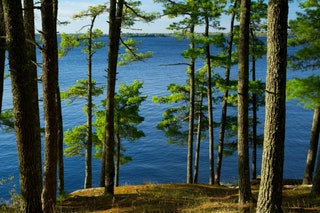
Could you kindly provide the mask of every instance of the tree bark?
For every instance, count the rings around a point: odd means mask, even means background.
[[[261,181],[260,184],[257,208],[257,212],[266,213],[271,212],[269,213],[283,212],[281,204],[282,204],[282,189],[283,173],[284,151],[285,134],[286,100],[286,77],[287,55],[287,31],[288,9],[288,0],[269,0],[268,9],[268,19],[267,40],[268,44],[267,55],[266,95],[266,108],[264,134],[264,143],[262,161]]]
[[[187,164],[187,184],[192,184],[193,182],[192,170],[193,160],[193,144],[194,138],[193,140],[194,132],[194,116],[195,108],[194,110],[195,94],[195,59],[191,57],[188,73],[189,71],[189,84],[190,90],[189,105],[190,103],[189,110],[189,114],[188,135],[188,143]],[[194,31],[194,26],[193,24],[190,28],[190,33],[193,37]],[[195,47],[194,41],[191,41],[190,45],[190,49],[194,49]]]
[[[248,119],[248,101],[249,103],[248,94],[249,70],[249,35],[250,13],[250,0],[241,0],[240,30],[239,53],[238,78],[239,76],[238,85],[238,170],[239,192],[239,203],[243,204],[251,201],[252,197],[251,193],[251,189],[249,167],[249,161],[248,138],[248,128],[249,124]]]
[[[206,55],[207,75],[207,85],[208,89],[207,93],[208,103],[208,120],[209,130],[208,128],[209,134],[209,184],[213,185],[214,183],[214,135],[213,120],[213,116],[212,95],[212,88],[211,65],[211,61],[210,44],[206,44],[205,51],[206,49]],[[205,24],[206,22],[205,31],[205,35],[208,39],[209,37],[209,18],[205,16]]]
[[[317,145],[319,140],[320,124],[320,108],[318,108],[315,110],[314,119],[313,117],[312,133],[310,142],[310,146],[311,148],[311,140],[313,141],[312,143],[314,144],[316,143]],[[311,194],[319,196],[320,194],[320,162],[319,153],[317,163],[315,174],[313,178],[313,185],[312,189]],[[308,159],[309,157],[309,152],[308,154]],[[313,151],[316,152],[316,149]]]
[[[39,116],[37,111],[38,103],[35,99],[37,92],[37,81],[34,77],[33,67],[30,67],[28,52],[28,48],[26,42],[26,37],[23,19],[21,1],[17,0],[2,0],[5,17],[5,21],[9,58],[10,71],[12,86],[12,90],[14,114],[14,125],[16,136],[20,177],[20,191],[23,202],[21,207],[22,207],[23,212],[42,212],[41,207],[41,185],[42,181],[41,166],[41,154],[40,150],[41,144],[40,139],[39,124],[35,116]]]
[[[256,180],[256,170],[257,148],[257,96],[253,91],[252,96],[252,169],[251,167],[252,173],[252,180]],[[252,65],[252,81],[255,81],[256,79],[256,66],[255,49],[254,51],[255,43],[255,38],[252,28],[250,31],[252,43],[252,49],[253,53],[251,57]]]
[[[314,169],[315,167],[315,163],[317,155],[318,145],[319,138],[320,124],[320,107],[319,107],[314,110],[314,113],[312,127],[310,141],[307,158],[305,171],[304,173],[303,184],[311,184],[312,182]]]
[[[120,161],[121,145],[121,141],[119,133],[117,134],[116,135],[116,142],[117,146],[116,155],[116,164],[115,181],[115,186],[119,186],[119,182],[120,168]],[[119,123],[118,124],[119,126]]]
[[[42,195],[42,201],[43,211],[47,213],[55,211],[56,196],[57,180],[56,182],[57,168],[57,135],[58,131],[56,95],[58,83],[58,61],[56,19],[57,1],[49,0],[41,0],[41,7],[42,29],[43,46],[42,51],[42,72],[43,94],[44,117],[45,123],[44,168],[44,183]]]
[[[1,116],[2,109],[3,91],[4,81],[5,63],[6,41],[5,35],[6,37],[5,29],[4,14],[3,9],[2,0],[0,0],[0,114]]]
[[[109,17],[109,35],[108,58],[108,75],[107,86],[106,109],[106,119],[104,149],[106,152],[106,162],[101,162],[106,164],[105,167],[105,194],[114,194],[114,177],[115,173],[114,156],[115,151],[114,150],[114,100],[115,92],[116,76],[119,47],[120,37],[121,33],[122,13],[124,2],[124,0],[110,0]]]
[[[92,18],[90,27],[89,32],[88,54],[88,90],[87,111],[87,133],[86,154],[86,162],[85,179],[84,188],[91,188],[92,186],[92,89],[93,91],[92,84],[92,57],[93,53],[92,46],[92,35],[95,18],[95,17]]]
[[[228,103],[227,102],[228,94],[229,90],[225,90],[223,99],[222,104],[221,120],[219,136],[218,154],[215,181],[216,184],[220,185],[221,170],[222,164],[224,145],[225,131],[226,127],[227,111],[227,107]],[[232,58],[232,51],[234,34],[233,30],[234,26],[235,14],[235,8],[236,10],[238,0],[234,0],[233,9],[231,17],[230,30],[230,36],[228,44],[228,63],[229,63],[226,69],[225,76],[225,82],[226,88],[229,84],[230,78],[230,70]]]
[[[203,96],[203,91],[201,91],[200,95],[198,115],[197,133],[196,144],[195,159],[194,170],[193,183],[196,184],[198,183],[199,165],[200,152],[201,138],[202,120],[203,112],[202,114]]]
[[[57,135],[58,139],[57,138],[58,145],[57,156],[57,160],[58,184],[58,191],[59,195],[63,195],[64,191],[64,156],[63,149],[64,151],[63,144],[63,124],[62,111],[61,104],[60,89],[58,85],[57,88],[56,96],[57,114],[57,119],[58,131]]]

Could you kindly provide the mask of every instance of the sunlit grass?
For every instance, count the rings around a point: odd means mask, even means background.
[[[151,212],[217,212],[225,213],[236,212],[255,212],[255,204],[240,205],[237,203],[238,197],[238,187],[230,186],[191,185],[185,184],[148,184],[139,186],[123,186],[115,188],[115,197],[103,195],[103,188],[98,188],[86,190],[80,190],[70,194],[70,197],[61,202],[57,209],[60,212]],[[305,212],[303,211],[315,212],[320,211],[320,198],[316,198],[309,195],[311,188],[307,187],[291,185],[291,187],[284,188],[283,193],[283,207],[286,212]],[[253,184],[252,189],[253,197],[257,199],[259,186]]]

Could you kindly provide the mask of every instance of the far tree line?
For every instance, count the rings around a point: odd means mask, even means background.
[[[261,178],[257,207],[257,212],[281,212],[285,130],[285,99],[296,99],[307,108],[315,110],[303,184],[314,184],[310,193],[318,196],[320,192],[320,159],[316,162],[319,137],[320,120],[319,77],[316,71],[319,66],[319,37],[319,2],[308,0],[300,3],[302,12],[297,13],[297,19],[288,21],[288,0],[275,0],[267,2],[260,0],[235,0],[230,3],[224,0],[210,1],[196,1],[154,0],[164,6],[162,14],[140,11],[141,2],[132,0],[111,0],[108,4],[91,6],[86,10],[73,15],[74,19],[89,18],[88,31],[79,35],[57,34],[57,25],[63,21],[57,19],[58,7],[58,0],[42,0],[36,3],[30,0],[0,0],[0,7],[0,106],[2,101],[6,54],[8,52],[9,69],[12,88],[13,110],[1,111],[1,123],[15,129],[17,145],[20,176],[20,189],[23,202],[23,212],[54,212],[55,208],[57,188],[60,194],[64,192],[64,176],[63,153],[68,156],[84,155],[86,163],[84,188],[92,188],[92,155],[101,159],[100,186],[105,187],[105,193],[113,195],[115,186],[119,184],[119,166],[131,160],[129,156],[124,156],[124,149],[121,143],[123,139],[133,141],[144,136],[143,130],[138,129],[138,125],[145,119],[139,114],[139,107],[146,98],[140,91],[143,86],[142,82],[134,81],[128,85],[121,83],[116,92],[116,81],[117,67],[153,56],[151,52],[142,53],[138,51],[138,42],[132,39],[124,40],[123,30],[134,26],[136,21],[150,22],[163,16],[177,19],[168,27],[176,36],[189,41],[189,49],[180,54],[187,60],[186,67],[187,83],[180,85],[172,83],[168,86],[169,96],[153,97],[153,101],[158,104],[171,104],[171,108],[164,112],[163,119],[156,126],[166,134],[169,143],[188,146],[186,183],[190,184],[197,183],[200,146],[201,140],[208,140],[209,148],[210,184],[220,184],[222,160],[225,153],[237,150],[238,156],[239,203],[255,202],[251,192],[249,164],[249,146],[252,146],[252,179],[257,179],[256,146],[263,146]],[[80,79],[66,91],[60,92],[58,79],[59,71],[59,57],[68,57],[67,52],[79,45],[87,56],[87,79]],[[95,28],[95,21],[98,16],[106,16],[108,13],[108,59],[106,63],[107,78],[106,87],[98,87],[92,76],[92,59],[96,51],[104,47],[101,30]],[[61,110],[61,99],[66,99],[71,103],[81,97],[85,100],[84,110],[87,120],[70,130],[63,132],[63,120]],[[265,84],[256,79],[256,67],[255,62],[267,53],[267,70]],[[302,79],[286,80],[287,65],[296,71],[312,70],[314,74]],[[264,136],[257,134],[257,111],[260,106],[265,106]],[[41,10],[42,30],[35,29],[34,10]],[[221,102],[221,120],[215,120],[213,116],[213,104]],[[39,103],[40,96],[43,102],[44,130],[40,128]],[[230,17],[230,29],[224,29],[220,24],[222,14]],[[106,88],[106,96],[97,107],[92,98],[102,94]],[[238,66],[238,80],[230,80],[231,67]],[[44,131],[44,168],[41,161],[41,131]],[[299,50],[293,55],[287,55],[287,45],[299,46]],[[234,118],[227,113],[230,107],[236,108],[239,114]],[[267,44],[257,35],[267,33]],[[41,52],[41,65],[36,55],[37,47]],[[224,76],[219,75],[215,70],[225,68]],[[37,42],[35,34],[36,30],[41,34],[41,39]],[[218,156],[214,155],[215,141],[217,141]],[[196,63],[203,62],[203,68],[196,69]],[[38,89],[38,80],[42,83],[42,94]],[[219,136],[214,135],[214,128],[219,128]],[[42,69],[41,76],[37,76],[37,67]],[[124,48],[125,52],[119,55],[119,48]],[[288,38],[288,32],[293,33],[293,37]],[[57,37],[62,36],[60,45]]]

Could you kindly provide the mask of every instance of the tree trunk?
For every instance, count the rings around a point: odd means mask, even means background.
[[[115,186],[119,186],[119,181],[120,165],[120,160],[121,146],[121,142],[120,135],[118,134],[116,134],[116,142],[117,146],[116,155],[116,165],[115,180]]]
[[[267,54],[266,96],[266,108],[264,134],[264,143],[262,161],[262,169],[257,208],[257,212],[269,213],[283,212],[281,205],[282,203],[282,191],[283,171],[284,153],[285,131],[285,119],[286,111],[285,107],[286,97],[286,77],[287,55],[287,30],[288,8],[288,0],[270,0],[268,7],[268,30],[267,41],[268,45]]]
[[[34,101],[37,93],[37,81],[34,77],[33,67],[30,67],[28,55],[28,48],[26,42],[26,38],[23,19],[21,1],[17,0],[2,0],[5,17],[5,21],[9,59],[10,71],[12,86],[12,90],[14,114],[14,126],[16,134],[20,180],[20,191],[23,202],[21,207],[24,212],[42,212],[41,207],[41,185],[42,181],[41,166],[41,154],[40,150],[41,144],[40,139],[39,124],[37,120],[38,113],[36,110],[38,106],[38,101]]]
[[[195,112],[194,106],[195,94],[194,90],[195,86],[195,59],[191,57],[188,73],[189,71],[190,96],[189,105],[190,103],[189,110],[189,115],[188,136],[188,144],[187,165],[187,184],[192,184],[193,182],[192,170],[193,160],[193,144],[194,138],[193,140],[194,132],[194,110]],[[194,31],[194,26],[193,24],[190,28],[190,33],[193,37]],[[195,48],[194,41],[191,41],[190,45],[190,49],[194,49]]]
[[[203,96],[203,92],[201,91],[200,95],[198,115],[197,133],[196,147],[195,156],[194,172],[193,183],[196,184],[198,183],[199,165],[200,152],[201,138],[202,119],[203,114],[202,114]]]
[[[96,17],[94,17],[91,22],[89,33],[88,54],[88,90],[87,111],[87,133],[86,154],[86,162],[85,179],[84,188],[91,188],[92,186],[92,54],[93,56],[92,47],[92,34],[95,18]]]
[[[59,195],[63,195],[64,191],[64,164],[63,145],[63,122],[61,105],[60,90],[59,86],[57,86],[56,99],[57,114],[58,136],[57,134],[58,141],[57,139],[58,144],[57,157],[57,163],[58,169],[57,167],[58,177],[58,191]]]
[[[320,125],[320,108],[317,108],[314,113],[313,123],[312,128],[312,132],[310,142],[310,148],[311,146],[311,140],[313,141],[312,144],[318,144],[319,139]],[[318,196],[320,195],[320,162],[319,153],[317,163],[315,174],[313,178],[313,185],[311,193]],[[309,152],[308,154],[308,160],[309,158],[309,154],[311,155]],[[316,152],[316,145],[314,152]]]
[[[256,180],[256,170],[257,146],[257,96],[253,91],[252,96],[252,169],[251,167],[252,173],[252,180]],[[255,81],[256,79],[256,61],[254,49],[255,47],[255,38],[252,28],[250,31],[251,35],[252,45],[253,48],[252,49],[253,53],[251,58],[252,62],[252,81]]]
[[[0,115],[1,117],[2,108],[3,92],[4,80],[5,62],[6,43],[6,37],[5,39],[6,34],[5,31],[4,14],[3,9],[2,0],[0,0]]]
[[[106,116],[105,139],[104,144],[106,153],[105,178],[105,194],[114,194],[114,177],[115,173],[114,156],[114,103],[115,89],[116,79],[117,63],[121,30],[122,14],[124,0],[110,0],[109,17],[109,36],[108,59],[108,72],[106,106]]]
[[[220,185],[221,170],[222,164],[223,155],[224,143],[226,125],[227,113],[227,107],[228,103],[227,102],[228,95],[228,91],[227,89],[224,93],[222,104],[221,120],[219,137],[218,154],[216,172],[215,180],[216,184]],[[230,29],[230,36],[228,44],[228,62],[229,64],[226,69],[225,76],[225,83],[227,87],[229,85],[230,77],[230,70],[232,58],[232,51],[234,34],[233,32],[235,16],[235,10],[237,6],[237,1],[239,0],[234,0],[233,11],[232,10]]]
[[[207,85],[208,89],[207,93],[208,101],[208,120],[209,130],[208,128],[209,134],[209,184],[213,185],[214,183],[214,135],[213,120],[213,116],[212,95],[212,85],[211,80],[212,82],[211,73],[211,61],[210,44],[206,44],[206,55],[207,75]],[[205,35],[208,39],[209,37],[209,19],[207,16],[205,19],[206,26],[205,29]]]
[[[304,173],[303,184],[310,184],[312,183],[313,175],[317,154],[319,137],[320,125],[320,107],[319,107],[314,110],[314,114],[313,119],[312,128],[310,140],[310,144],[309,146],[307,158],[305,171]]]
[[[56,182],[57,168],[57,135],[58,131],[57,116],[56,94],[58,83],[58,61],[56,21],[57,2],[52,0],[41,0],[41,7],[42,29],[42,39],[43,43],[42,54],[42,72],[43,94],[44,117],[45,123],[44,168],[44,183],[42,195],[43,209],[44,212],[54,212],[55,210],[57,181]]]
[[[248,94],[249,68],[249,34],[250,12],[250,0],[241,0],[240,30],[239,53],[239,58],[238,73],[239,78],[238,83],[238,170],[239,192],[239,203],[243,204],[251,201],[252,196],[251,193],[251,189],[249,167],[249,161],[248,138],[248,128],[249,124],[248,119],[248,101],[249,103]]]

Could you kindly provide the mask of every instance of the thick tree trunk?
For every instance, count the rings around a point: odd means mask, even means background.
[[[192,170],[193,160],[193,144],[194,138],[193,140],[194,132],[194,116],[195,108],[194,110],[195,92],[195,59],[191,58],[188,73],[189,71],[189,82],[190,92],[189,105],[190,103],[189,110],[189,114],[188,135],[188,143],[187,164],[187,184],[192,184],[193,182]],[[193,37],[194,31],[194,26],[193,24],[190,28],[190,33]],[[190,45],[190,49],[194,49],[195,48],[194,41],[191,41]]]
[[[5,34],[6,36],[5,29],[4,14],[3,9],[2,0],[0,2],[0,114],[1,116],[2,108],[3,92],[4,80],[5,62],[6,43],[6,41]]]
[[[57,2],[52,0],[41,0],[41,7],[42,29],[43,46],[42,51],[42,72],[43,94],[44,117],[45,123],[44,167],[44,183],[42,195],[43,209],[44,212],[54,212],[55,210],[57,181],[56,182],[57,168],[57,136],[58,130],[57,115],[56,94],[58,83],[58,59],[57,42],[56,19],[56,10]]]
[[[249,70],[249,34],[250,12],[250,0],[241,0],[240,30],[239,53],[238,78],[239,76],[238,85],[238,170],[239,192],[239,203],[243,204],[251,201],[252,196],[251,193],[251,189],[249,167],[248,132],[248,128],[249,124],[248,119],[248,101],[249,103],[248,94]]]
[[[34,77],[33,67],[30,66],[23,19],[21,1],[17,0],[2,0],[5,17],[6,32],[8,44],[10,72],[12,84],[12,88],[14,115],[14,124],[16,135],[20,176],[20,190],[23,202],[21,207],[22,207],[23,212],[42,212],[41,207],[41,185],[42,181],[41,170],[41,154],[40,149],[41,145],[40,140],[39,123],[35,117],[38,116],[36,110],[38,106],[38,101],[34,101],[37,93],[37,81]]]
[[[106,162],[101,162],[106,164],[105,167],[105,194],[114,194],[114,177],[115,173],[114,156],[114,100],[115,92],[116,76],[119,47],[120,38],[121,30],[122,17],[122,13],[124,2],[123,0],[115,1],[117,0],[110,0],[109,17],[109,35],[108,58],[108,75],[107,86],[106,109],[106,114],[105,139],[104,143],[106,154]]]
[[[222,103],[221,122],[220,126],[219,139],[218,152],[217,163],[215,181],[216,184],[220,185],[221,170],[222,164],[224,145],[225,131],[226,127],[227,111],[227,107],[228,103],[227,102],[228,94],[228,90],[224,91],[224,95]],[[234,0],[234,2],[233,6],[234,10],[232,11],[230,27],[230,36],[228,44],[228,62],[231,63],[227,66],[225,74],[225,83],[227,87],[229,85],[230,77],[230,71],[232,56],[233,39],[234,35],[233,28],[234,28],[235,12],[238,0]]]
[[[285,134],[286,100],[285,92],[286,88],[287,45],[287,30],[288,8],[288,0],[269,0],[268,9],[268,31],[267,40],[268,44],[267,55],[266,95],[266,108],[264,134],[264,143],[262,161],[262,169],[257,208],[257,212],[266,213],[271,212],[269,213],[283,212],[281,205],[282,203],[282,189],[283,173],[284,151]]]
[[[317,154],[319,137],[320,125],[320,107],[319,107],[314,110],[314,113],[312,127],[310,141],[307,158],[305,171],[304,173],[303,184],[310,184],[312,183],[313,175]]]

